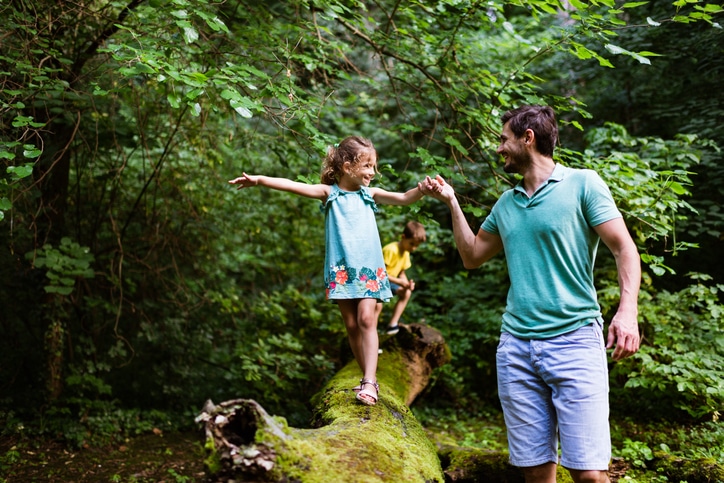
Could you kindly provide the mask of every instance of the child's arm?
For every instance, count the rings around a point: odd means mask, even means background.
[[[381,204],[400,205],[409,205],[421,199],[424,195],[418,187],[415,187],[403,193],[399,192],[392,192],[379,188],[370,188],[370,191],[375,201],[376,202]]]
[[[411,283],[414,287],[414,282],[409,281],[404,270],[399,273],[397,277],[393,277],[388,275],[388,278],[390,282],[400,286],[407,289],[411,289]]]
[[[330,190],[330,186],[323,184],[308,184],[287,179],[260,175],[249,175],[244,172],[242,176],[228,181],[233,185],[238,185],[238,189],[255,186],[262,186],[277,190],[291,192],[291,193],[323,201],[328,197]]]

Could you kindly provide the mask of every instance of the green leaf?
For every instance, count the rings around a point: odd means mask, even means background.
[[[134,73],[139,74],[152,74],[156,72],[154,68],[142,62],[138,62],[134,65],[133,69]]]
[[[231,90],[227,90],[222,93],[222,97],[229,99],[230,106],[240,115],[245,118],[252,118],[252,109],[256,108],[255,104],[249,97],[241,96],[238,92]]]
[[[172,93],[167,94],[167,102],[168,100],[170,106],[174,108],[179,108],[181,99],[179,95],[178,95],[174,92],[170,92]]]
[[[643,56],[637,53],[631,52],[621,47],[609,43],[605,45],[605,48],[615,55],[621,55],[621,54],[630,56],[639,61],[640,63],[649,65],[651,64],[650,60]]]
[[[251,111],[246,107],[242,101],[234,99],[230,99],[230,104],[233,109],[244,118],[251,118],[253,115]]]
[[[196,88],[191,90],[186,93],[185,98],[189,100],[193,100],[195,99],[202,94],[203,94],[204,90],[200,88]]]
[[[242,97],[241,96],[237,91],[229,89],[224,89],[220,94],[220,95],[223,99],[232,100],[238,100]]]
[[[578,43],[573,42],[571,44],[573,48],[573,52],[579,59],[584,60],[589,59],[595,56],[595,52],[594,52],[582,45]]]
[[[44,287],[44,290],[48,293],[57,293],[63,295],[68,295],[72,293],[73,291],[73,287],[67,287],[61,286],[49,285]]]
[[[198,40],[199,36],[199,35],[196,29],[192,27],[186,27],[183,29],[184,33],[184,37],[187,43],[187,44],[191,44]]]
[[[719,13],[724,12],[724,6],[710,3],[706,4],[702,7],[698,5],[695,6],[695,8],[700,8],[707,12],[712,13]]]
[[[647,58],[637,53],[631,52],[629,52],[629,55],[638,61],[642,64],[650,65],[651,61]]]
[[[448,135],[446,136],[445,137],[445,142],[454,147],[461,153],[464,155],[468,155],[469,154],[467,150],[463,147],[457,139],[452,136]]]
[[[15,127],[23,127],[28,125],[34,119],[31,117],[23,116],[18,116],[14,117],[16,118],[12,121],[12,126]]]
[[[33,170],[33,163],[29,163],[19,166],[9,166],[6,171],[13,176],[13,180],[17,180],[22,179],[31,175]]]
[[[43,152],[39,149],[34,147],[29,147],[31,148],[26,148],[23,152],[24,157],[29,158],[35,158],[39,157],[42,153]]]
[[[669,185],[672,191],[678,195],[684,195],[688,193],[688,190],[683,187],[680,183],[676,182],[671,182]]]

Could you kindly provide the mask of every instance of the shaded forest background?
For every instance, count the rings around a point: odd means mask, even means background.
[[[370,137],[378,148],[380,169],[375,186],[404,191],[426,175],[441,174],[455,184],[472,226],[477,228],[498,196],[516,181],[503,173],[495,150],[502,112],[524,103],[547,103],[559,113],[561,133],[558,162],[598,170],[609,184],[640,249],[645,270],[639,312],[644,344],[638,355],[611,366],[613,412],[644,418],[717,422],[724,400],[722,297],[724,176],[721,148],[724,144],[724,45],[722,4],[689,0],[644,2],[523,0],[413,2],[180,0],[81,1],[11,0],[2,4],[0,76],[0,419],[9,433],[26,428],[80,445],[94,437],[173,424],[189,424],[206,399],[251,398],[300,427],[310,419],[308,401],[334,372],[345,337],[337,309],[323,298],[324,232],[318,203],[288,194],[261,190],[235,191],[226,182],[244,171],[317,182],[325,147],[352,133]],[[415,405],[473,413],[483,404],[495,407],[494,353],[508,285],[502,256],[478,270],[464,271],[454,246],[445,206],[425,198],[413,207],[385,207],[377,217],[383,243],[397,239],[405,220],[418,219],[426,225],[429,240],[415,254],[411,274],[418,285],[404,319],[428,323],[444,333],[454,356]],[[615,264],[603,247],[596,264],[599,298],[607,321],[618,301]]]

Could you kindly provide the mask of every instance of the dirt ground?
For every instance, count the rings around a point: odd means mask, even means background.
[[[194,483],[204,481],[202,435],[194,433],[167,434],[159,433],[135,437],[125,443],[101,448],[91,448],[72,451],[57,443],[48,441],[19,441],[8,438],[0,439],[0,483],[31,483],[42,482],[65,483],[99,483],[103,482],[134,483]]]
[[[73,451],[69,450],[59,443],[46,441],[20,441],[9,438],[0,438],[0,483],[38,483],[42,482],[67,483],[199,483],[205,482],[203,464],[203,442],[201,433],[185,433],[165,434],[158,432],[154,434],[138,436],[122,444],[99,448],[90,448]],[[616,483],[626,472],[627,465],[619,459],[614,459],[609,472],[612,483]]]

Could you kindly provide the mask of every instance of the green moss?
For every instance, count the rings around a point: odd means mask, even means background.
[[[571,476],[569,471],[565,468],[559,465],[558,465],[556,469],[556,478],[557,483],[573,483],[574,481]]]
[[[205,441],[204,448],[206,455],[204,462],[204,466],[207,472],[211,474],[215,474],[221,471],[221,463],[219,455],[215,449],[214,441],[210,438]]]
[[[435,449],[409,411],[386,403],[383,397],[375,407],[367,407],[352,401],[348,403],[357,405],[342,418],[327,426],[313,430],[296,430],[294,436],[287,444],[284,459],[277,460],[282,472],[292,479],[296,478],[305,483],[325,483],[331,481],[355,481],[355,475],[359,475],[360,481],[444,481]],[[344,396],[349,399],[353,393],[349,391]],[[417,475],[418,479],[409,480],[410,475]],[[371,475],[377,475],[377,480]]]
[[[509,464],[507,452],[488,451],[475,448],[465,447],[447,446],[440,449],[440,455],[445,473],[457,481],[505,481],[511,483],[523,483],[524,479],[521,470]]]
[[[284,456],[278,460],[282,473],[303,483],[326,483],[330,481],[356,482],[420,481],[439,482],[444,480],[436,449],[410,410],[402,401],[409,384],[409,376],[399,354],[390,351],[382,354],[379,365],[385,369],[379,372],[380,398],[376,406],[367,406],[357,403],[352,387],[359,383],[359,370],[354,361],[344,367],[312,401],[315,406],[314,423],[316,429],[308,430],[294,429],[292,438],[285,443]]]
[[[655,452],[654,464],[657,472],[665,474],[672,481],[686,481],[689,483],[699,483],[720,482],[724,481],[724,467],[718,464],[716,460],[711,458],[686,459],[677,457],[661,452]]]
[[[436,448],[404,401],[410,386],[407,364],[397,352],[386,350],[380,358],[378,375],[381,388],[378,402],[374,407],[358,403],[352,388],[359,383],[360,375],[356,362],[352,361],[342,368],[312,400],[314,411],[312,429],[289,428],[285,418],[257,416],[253,442],[247,442],[246,447],[266,448],[273,466],[264,477],[271,480],[283,479],[300,483],[327,483],[331,481],[358,482],[399,482],[442,483],[444,479]],[[243,472],[244,468],[239,467],[231,471]]]
[[[445,473],[450,476],[454,475],[456,481],[505,481],[509,483],[524,483],[524,478],[522,470],[510,464],[508,452],[502,451],[493,451],[467,447],[447,446],[440,449],[440,455]],[[569,471],[561,466],[557,466],[557,483],[574,483]]]

